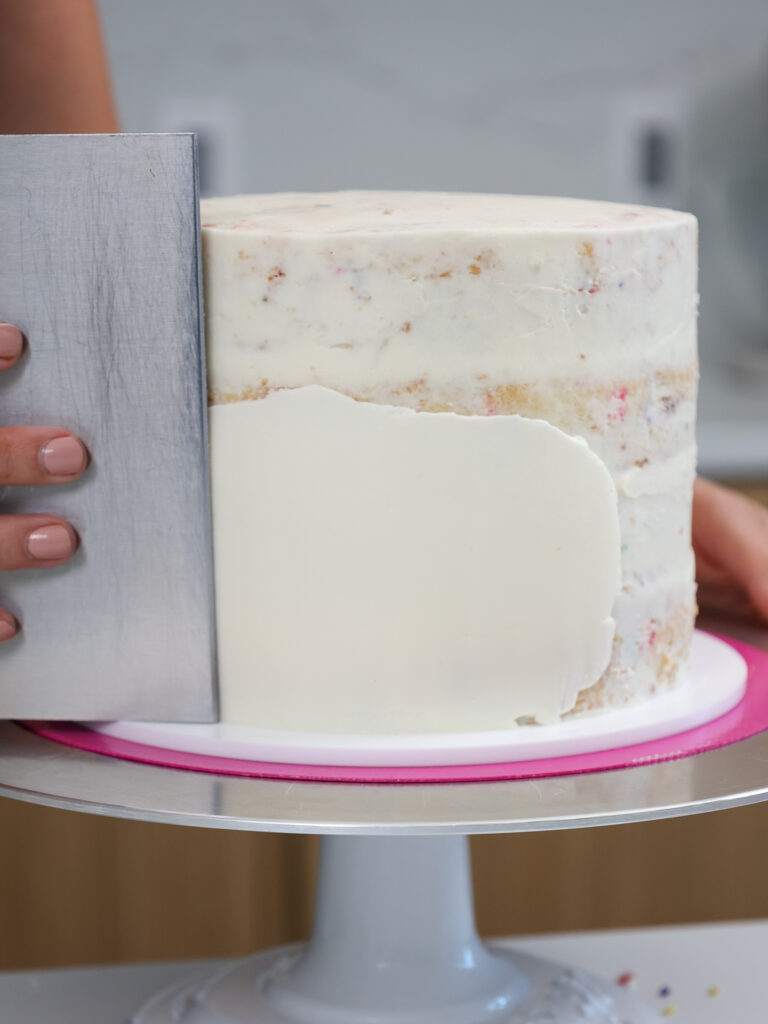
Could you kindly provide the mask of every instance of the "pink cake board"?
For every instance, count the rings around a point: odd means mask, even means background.
[[[182,752],[129,741],[102,734],[75,723],[59,722],[26,722],[21,724],[36,734],[52,741],[92,753],[170,768],[258,778],[296,781],[379,784],[469,783],[520,780],[619,769],[681,758],[719,748],[753,736],[768,728],[768,654],[742,642],[721,635],[721,639],[742,656],[747,666],[747,683],[744,697],[734,708],[714,720],[671,736],[623,747],[576,755],[523,761],[451,766],[367,767],[312,765],[254,761]]]

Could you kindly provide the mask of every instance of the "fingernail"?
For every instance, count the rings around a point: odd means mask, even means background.
[[[9,617],[3,614],[0,618],[0,644],[1,644],[15,636],[16,632],[16,626],[13,620]]]
[[[54,439],[46,443],[40,453],[40,460],[43,467],[49,474],[57,476],[66,476],[78,474],[85,468],[87,458],[85,448],[79,440],[71,435]]]
[[[20,355],[23,345],[23,337],[20,331],[13,325],[6,323],[0,323],[0,359],[15,359]]]
[[[75,544],[74,538],[70,530],[60,524],[53,524],[38,529],[28,535],[26,543],[27,552],[31,558],[41,561],[49,561],[67,558],[74,552]]]

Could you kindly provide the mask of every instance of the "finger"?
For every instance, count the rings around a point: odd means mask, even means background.
[[[720,565],[705,551],[694,543],[694,549],[696,569],[696,579],[699,584],[710,583],[718,584],[723,583],[728,583],[730,580],[730,574]]]
[[[22,333],[14,326],[4,322],[0,322],[0,370],[8,369],[15,364],[21,355],[24,343]]]
[[[10,571],[37,568],[50,568],[63,564],[75,553],[78,545],[77,535],[71,525],[61,518],[43,515],[9,515],[0,517],[0,571]]]
[[[0,608],[0,645],[13,638],[17,632],[17,625],[15,620],[11,614],[6,610]]]
[[[0,486],[13,485],[61,484],[77,479],[84,471],[88,462],[88,454],[82,442],[75,436],[57,427],[13,426],[0,429]]]
[[[694,546],[708,559],[724,569],[728,576],[743,587],[759,612],[768,619],[768,510],[755,502],[733,491],[705,480],[697,480],[694,494],[693,536]]]
[[[697,604],[700,612],[725,614],[740,619],[755,619],[759,617],[744,588],[734,583],[712,583],[704,582],[697,587]]]

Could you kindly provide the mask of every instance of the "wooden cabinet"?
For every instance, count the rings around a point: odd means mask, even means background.
[[[235,833],[98,818],[2,800],[0,806],[0,969],[241,954],[306,937],[310,928],[317,840],[309,837]],[[768,885],[765,880],[765,850],[768,845],[768,804],[736,810],[646,824],[542,834],[474,837],[472,844],[478,926],[484,935],[661,924],[768,916]]]

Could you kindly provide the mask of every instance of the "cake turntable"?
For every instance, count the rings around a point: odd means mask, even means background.
[[[494,1020],[512,1024],[591,1022],[595,1024],[647,1024],[660,1018],[627,991],[567,967],[517,954],[479,939],[474,927],[467,835],[596,826],[718,810],[768,798],[768,730],[696,755],[623,768],[502,781],[394,784],[297,781],[175,769],[100,755],[55,743],[12,722],[0,725],[0,794],[13,798],[97,814],[217,828],[323,834],[314,929],[308,945],[277,949],[203,975],[199,971],[137,1010],[132,1024],[273,1024],[297,1022],[313,1024],[472,1024]],[[764,632],[741,636],[761,647],[750,661],[749,687],[765,688],[768,681],[768,645]]]

